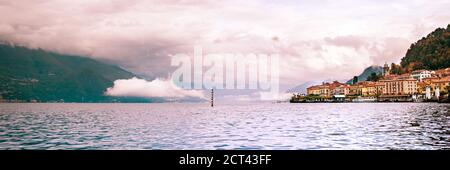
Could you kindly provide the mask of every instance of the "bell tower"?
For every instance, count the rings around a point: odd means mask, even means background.
[[[383,75],[385,76],[390,74],[390,68],[388,64],[387,65],[387,61],[384,65],[383,70]]]

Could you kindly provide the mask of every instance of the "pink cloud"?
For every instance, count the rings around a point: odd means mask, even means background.
[[[132,96],[132,97],[167,98],[177,99],[191,97],[203,99],[206,99],[202,91],[194,90],[186,90],[179,87],[175,85],[172,81],[168,80],[156,79],[152,81],[145,80],[134,77],[130,79],[122,79],[114,81],[114,85],[106,90],[105,94],[111,96]]]
[[[34,48],[41,48],[63,53],[83,55],[115,63],[139,74],[151,77],[165,77],[173,68],[169,67],[170,55],[178,53],[190,53],[194,45],[202,45],[206,52],[257,53],[280,53],[282,57],[281,83],[290,84],[318,78],[323,79],[332,78],[341,79],[357,74],[369,65],[387,62],[398,62],[410,44],[438,27],[447,26],[450,17],[449,4],[447,0],[438,0],[431,3],[423,0],[386,2],[362,1],[345,1],[321,3],[314,1],[287,1],[262,4],[262,1],[206,1],[202,0],[190,1],[171,0],[167,1],[147,1],[143,0],[123,1],[73,1],[45,0],[31,1],[0,1],[0,40],[21,44]]]

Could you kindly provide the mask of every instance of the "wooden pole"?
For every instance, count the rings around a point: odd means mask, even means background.
[[[211,107],[214,107],[214,91],[215,90],[211,89]]]

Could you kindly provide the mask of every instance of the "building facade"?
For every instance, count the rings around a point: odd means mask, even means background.
[[[359,82],[351,85],[341,83],[336,81],[319,85],[308,87],[307,92],[308,95],[314,95],[322,101],[358,101],[368,99],[380,101],[416,101],[422,99],[435,99],[449,94],[450,86],[450,68],[442,69],[433,71],[425,70],[417,70],[412,72],[399,75],[393,74],[389,74],[389,68],[385,66],[384,71],[384,75],[382,79],[376,82],[368,81]]]
[[[326,97],[329,98],[334,96],[335,95],[347,95],[349,92],[349,85],[335,81],[331,83],[322,83],[321,85],[317,85],[313,86],[307,88],[307,94],[310,95],[318,95],[322,97]]]
[[[417,93],[417,85],[418,81],[415,79],[397,79],[393,80],[382,80],[379,82],[384,84],[383,91],[382,95],[412,95]]]
[[[412,78],[417,80],[421,82],[424,78],[427,78],[432,77],[433,73],[434,75],[435,73],[434,71],[424,70],[415,70],[417,71],[413,71],[410,76]]]

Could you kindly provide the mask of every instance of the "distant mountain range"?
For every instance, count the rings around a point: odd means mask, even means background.
[[[152,99],[121,97],[111,97],[103,95],[105,89],[112,86],[114,80],[131,78],[135,75],[116,66],[106,64],[89,58],[77,56],[59,54],[38,49],[31,49],[19,46],[4,45],[0,43],[0,97],[7,100],[33,101],[46,102],[142,102],[148,102]]]

